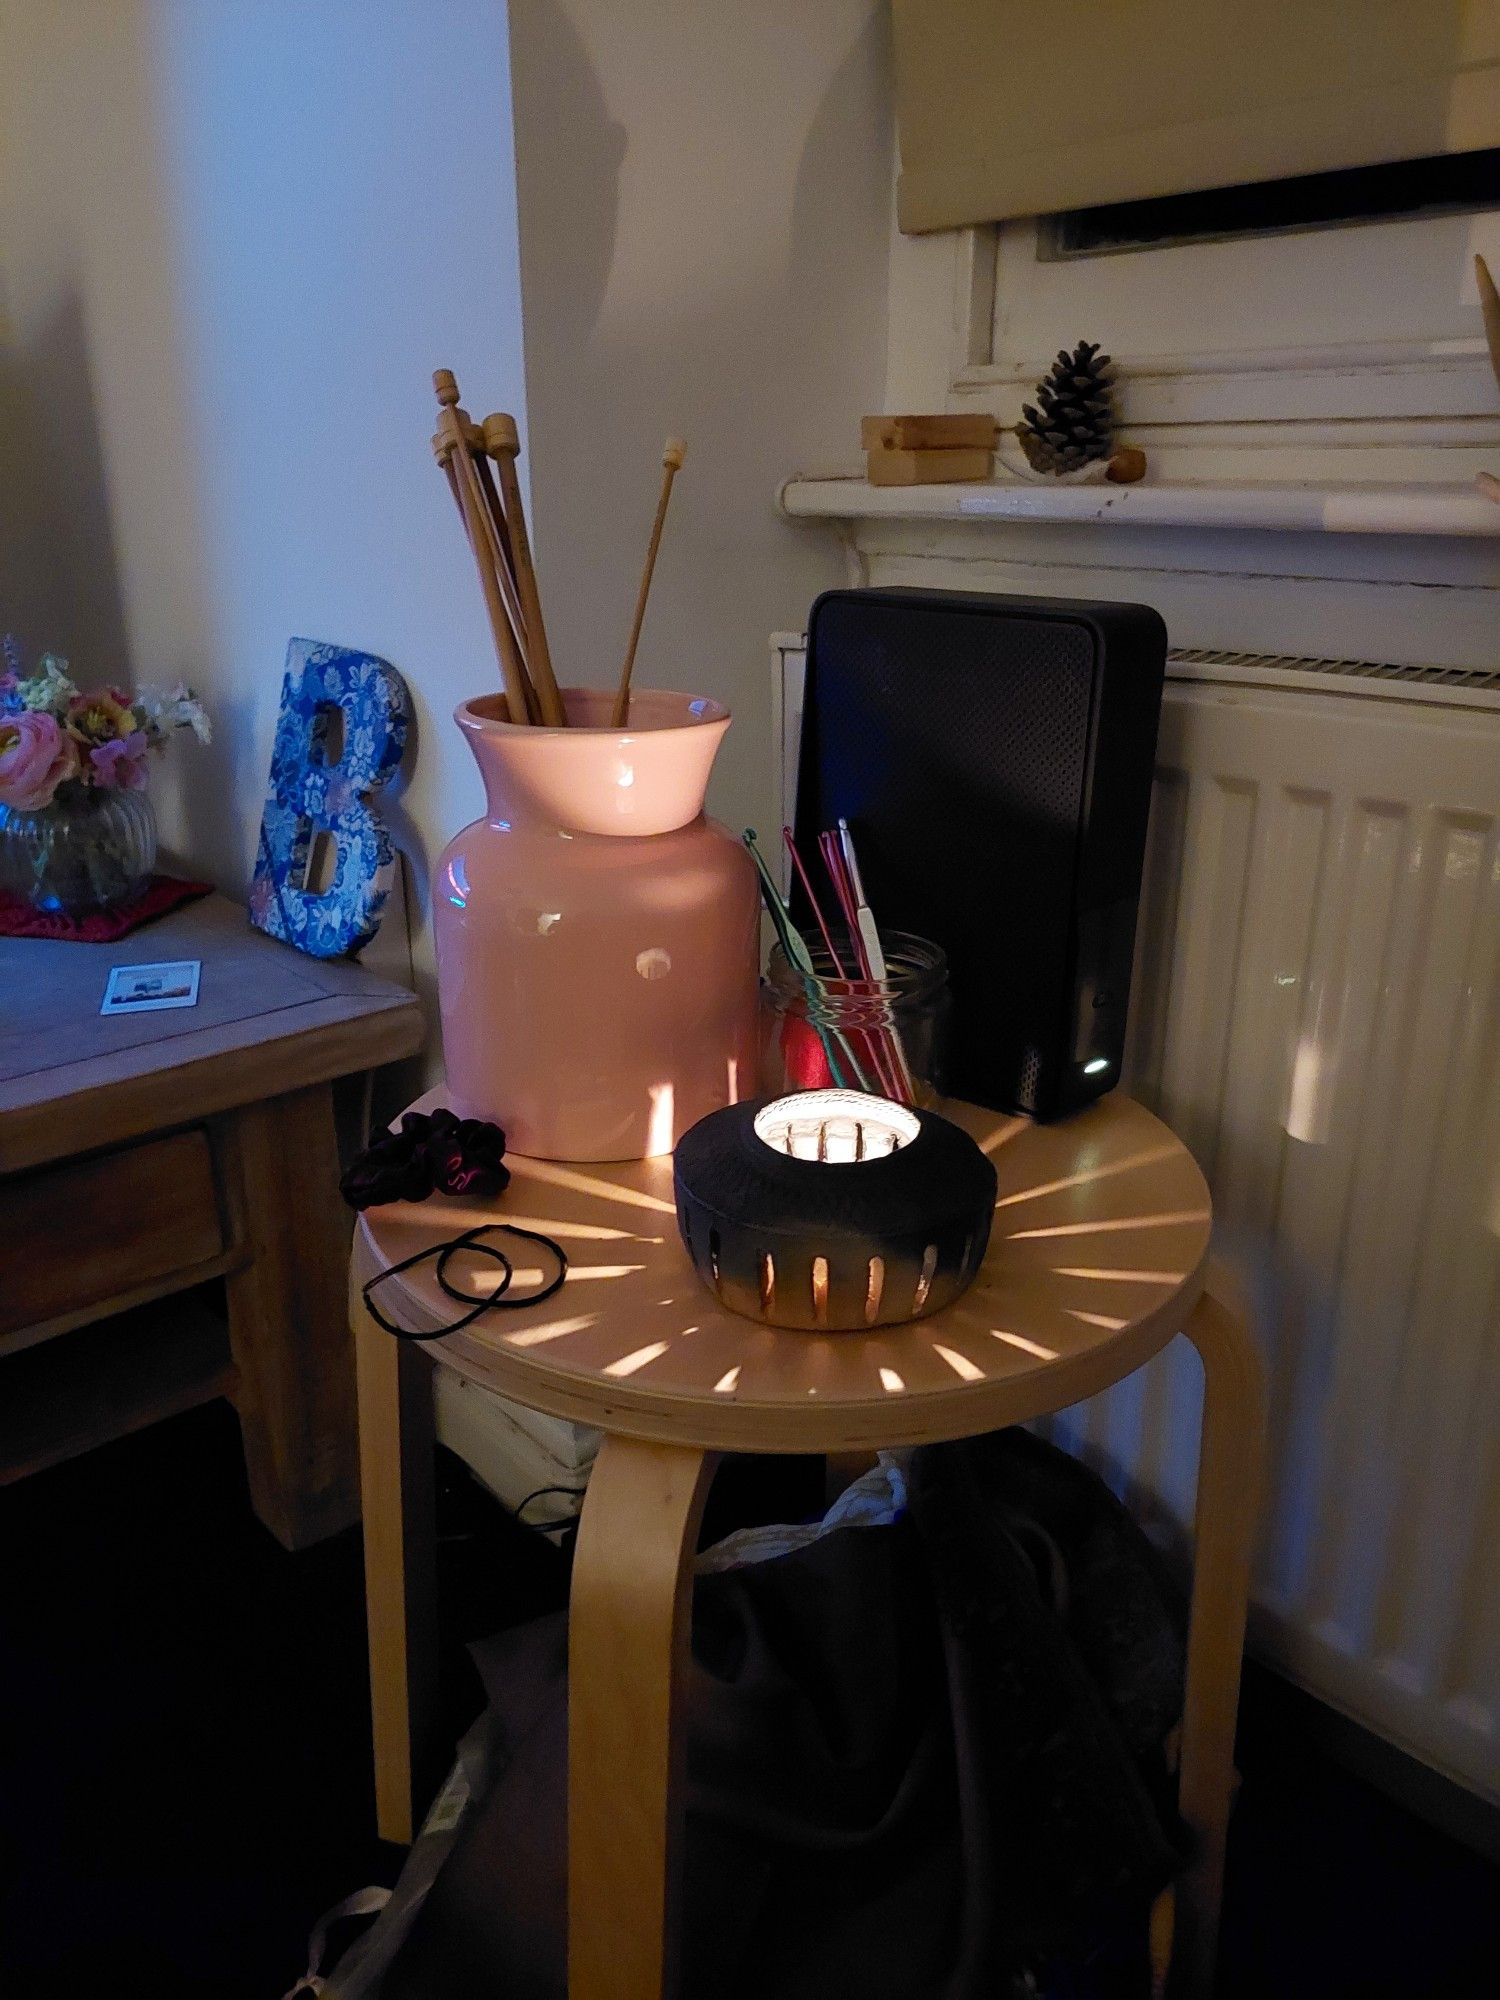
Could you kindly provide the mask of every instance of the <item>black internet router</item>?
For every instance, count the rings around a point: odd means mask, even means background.
[[[818,832],[848,819],[869,903],[882,926],[916,933],[941,945],[949,958],[953,1008],[948,1077],[952,1095],[1050,1120],[1092,1101],[1119,1081],[1167,642],[1163,619],[1144,605],[897,588],[826,592],[811,613],[795,825],[800,851],[816,857]]]

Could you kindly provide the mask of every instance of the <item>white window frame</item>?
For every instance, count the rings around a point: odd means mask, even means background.
[[[1500,396],[1482,339],[1251,348],[1241,352],[1115,354],[1121,425],[1148,450],[1158,476],[1174,480],[1424,482],[1464,482],[1500,461]],[[999,227],[991,224],[920,238],[897,238],[892,257],[891,337],[888,408],[988,409],[1011,428],[1052,356],[994,353]],[[1111,258],[1099,258],[1100,284],[1107,284]],[[940,371],[942,403],[914,399],[937,391]]]

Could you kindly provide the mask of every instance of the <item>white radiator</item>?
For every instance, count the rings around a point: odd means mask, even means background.
[[[1125,1084],[1189,1142],[1213,1186],[1221,1245],[1250,1274],[1260,1302],[1271,1376],[1272,1460],[1252,1619],[1253,1648],[1308,1689],[1474,1790],[1500,1802],[1500,1007],[1500,676],[1198,653],[1174,656],[1164,703]],[[1051,1421],[1052,1435],[1093,1462],[1140,1510],[1190,1520],[1200,1380],[1193,1351],[1181,1340],[1128,1383]],[[785,640],[774,655],[778,740],[794,760],[802,658]]]

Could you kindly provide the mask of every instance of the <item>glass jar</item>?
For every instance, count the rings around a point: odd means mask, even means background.
[[[925,1105],[944,1095],[950,1003],[947,956],[935,943],[894,929],[880,933],[889,976],[881,982],[837,977],[834,958],[823,941],[806,940],[820,986],[812,987],[788,962],[779,943],[771,951],[763,987],[761,1089],[771,1095],[844,1083],[901,1101],[909,1074],[912,1101]],[[856,960],[846,932],[831,932],[839,962],[846,967]]]
[[[69,782],[60,787],[49,805],[28,811],[0,805],[0,892],[47,913],[74,915],[111,909],[132,900],[144,890],[157,860],[157,826],[149,795],[145,790],[106,789]]]

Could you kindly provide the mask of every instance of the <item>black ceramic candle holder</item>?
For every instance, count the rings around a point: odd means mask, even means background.
[[[927,1317],[954,1302],[974,1279],[987,1247],[997,1191],[994,1166],[966,1132],[941,1116],[852,1091],[826,1090],[724,1108],[701,1120],[677,1142],[674,1177],[679,1229],[699,1274],[727,1308],[770,1325],[816,1331],[857,1330]]]

